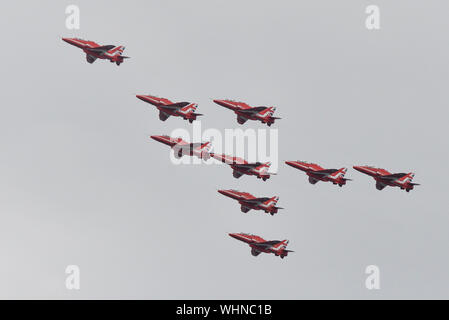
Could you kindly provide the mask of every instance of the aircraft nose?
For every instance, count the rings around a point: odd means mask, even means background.
[[[149,137],[151,137],[151,138],[159,142],[162,140],[161,136],[154,135]]]
[[[219,105],[223,106],[224,102],[223,100],[218,99],[214,99],[213,102]]]
[[[228,190],[218,190],[219,193],[223,195],[228,196],[229,194]]]
[[[146,97],[143,95],[136,95],[137,98],[144,101],[146,100],[144,98]]]
[[[360,172],[365,174],[369,174],[373,172],[364,166],[353,166],[354,169]]]
[[[233,238],[238,239],[239,239],[239,235],[235,233],[229,233],[228,235]]]

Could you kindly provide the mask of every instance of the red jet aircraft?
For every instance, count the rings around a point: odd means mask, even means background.
[[[269,126],[274,123],[276,119],[282,119],[277,117],[273,117],[274,111],[277,109],[274,107],[264,107],[266,106],[253,107],[243,102],[238,102],[230,100],[212,100],[217,104],[229,109],[233,110],[237,116],[237,122],[240,124],[244,124],[248,120],[257,120],[267,124]]]
[[[285,163],[288,165],[303,171],[309,176],[309,181],[311,184],[315,184],[319,181],[329,181],[336,185],[338,184],[341,187],[347,183],[345,182],[352,179],[343,178],[348,170],[346,168],[336,169],[325,169],[317,164],[297,160],[299,161],[286,161]]]
[[[62,40],[70,44],[82,49],[86,54],[86,59],[88,63],[93,63],[97,58],[102,59],[106,59],[113,63],[115,62],[119,66],[125,59],[130,57],[122,56],[125,46],[119,46],[109,45],[101,46],[93,41],[89,41],[76,38],[62,38]]]
[[[151,136],[151,138],[157,141],[167,145],[171,147],[174,152],[174,156],[179,159],[184,155],[195,156],[201,159],[208,160],[210,157],[211,142],[199,143],[189,143],[185,141],[181,138],[173,138],[166,135],[160,136]]]
[[[286,248],[289,242],[288,240],[275,240],[267,241],[262,238],[258,236],[244,233],[229,233],[230,236],[236,239],[247,243],[251,248],[251,254],[254,256],[258,256],[261,252],[268,253],[272,253],[283,258],[288,255],[289,252],[294,252],[291,250],[287,250]]]
[[[137,98],[153,105],[159,110],[159,119],[164,122],[168,117],[173,116],[181,117],[185,120],[188,120],[191,124],[199,116],[203,115],[195,112],[197,108],[197,104],[193,103],[185,102],[179,102],[175,103],[167,99],[149,95],[136,95]]]
[[[251,194],[246,192],[242,192],[235,190],[218,190],[218,192],[226,196],[236,200],[241,204],[241,211],[245,213],[252,209],[255,210],[263,210],[267,213],[270,213],[272,216],[278,212],[278,209],[284,209],[280,207],[275,207],[280,197],[276,196],[269,198],[267,197],[257,198]]]
[[[376,181],[376,189],[381,190],[388,186],[395,186],[400,187],[403,191],[404,189],[408,192],[413,189],[415,185],[419,185],[419,184],[411,182],[415,174],[411,172],[409,173],[395,173],[393,174],[384,169],[380,168],[376,168],[371,166],[353,166],[354,169],[368,175],[372,176]]]
[[[259,179],[265,181],[270,178],[270,175],[274,175],[276,173],[269,173],[268,170],[271,165],[271,162],[261,163],[262,162],[249,163],[245,160],[241,158],[237,157],[232,157],[227,155],[221,154],[210,153],[210,156],[222,162],[229,164],[233,171],[233,175],[235,178],[239,178],[243,175],[255,175]]]

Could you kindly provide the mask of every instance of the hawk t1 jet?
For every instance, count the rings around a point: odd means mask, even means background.
[[[282,119],[277,117],[273,117],[274,111],[277,109],[274,107],[264,107],[266,106],[253,107],[243,102],[238,102],[231,100],[212,100],[217,104],[232,110],[236,113],[237,117],[237,122],[240,124],[244,124],[248,120],[257,120],[267,124],[269,126],[274,123],[276,119]]]
[[[354,169],[363,173],[372,176],[376,181],[376,186],[377,190],[383,190],[387,186],[393,186],[400,187],[403,191],[404,189],[408,192],[413,189],[415,185],[419,185],[419,184],[411,182],[415,174],[411,172],[409,173],[395,173],[393,174],[384,169],[380,168],[376,168],[371,166],[353,166]]]
[[[172,116],[181,117],[185,120],[188,120],[191,124],[199,116],[203,115],[195,112],[197,108],[197,104],[193,103],[185,102],[179,102],[175,103],[165,98],[160,98],[155,96],[147,95],[136,95],[137,98],[153,105],[159,110],[159,119],[164,122],[168,117]]]
[[[86,54],[86,59],[88,63],[93,63],[97,58],[102,59],[106,59],[113,63],[116,62],[117,66],[121,64],[125,59],[130,57],[122,55],[125,48],[124,46],[106,45],[102,46],[92,41],[84,40],[76,38],[62,38],[62,40],[83,50]]]
[[[263,210],[267,213],[270,213],[272,216],[277,213],[279,209],[284,209],[276,206],[279,199],[278,195],[271,198],[265,197],[257,198],[251,194],[246,192],[242,192],[235,190],[218,190],[218,192],[226,196],[236,200],[240,203],[242,212],[247,213],[250,209],[257,210]]]
[[[179,159],[184,155],[195,156],[201,159],[208,160],[210,157],[211,142],[199,143],[189,143],[185,141],[181,138],[173,138],[169,136],[165,135],[160,136],[151,136],[151,138],[157,141],[167,145],[171,147],[174,152],[174,156]]]
[[[244,233],[229,233],[229,236],[241,241],[246,242],[251,248],[251,254],[254,256],[258,256],[261,252],[268,253],[272,253],[283,258],[287,256],[289,252],[294,252],[291,250],[287,250],[286,248],[289,242],[288,240],[275,240],[267,241],[257,235],[253,235]]]
[[[232,157],[227,155],[221,154],[210,153],[211,157],[227,164],[233,169],[233,175],[235,178],[239,178],[243,175],[253,175],[262,180],[265,181],[270,178],[271,175],[275,175],[275,173],[268,172],[269,167],[271,166],[271,162],[261,163],[262,162],[249,163],[245,160],[241,158],[237,157]]]
[[[343,178],[348,170],[346,168],[334,169],[325,169],[317,164],[297,160],[299,161],[286,161],[285,163],[288,165],[303,171],[309,176],[309,181],[311,184],[315,184],[319,181],[329,181],[336,185],[338,184],[341,187],[347,183],[345,182],[352,179]]]

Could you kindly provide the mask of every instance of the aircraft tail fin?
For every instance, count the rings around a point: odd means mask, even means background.
[[[268,175],[268,171],[271,165],[271,162],[265,162],[267,163],[263,163],[260,168],[260,174],[263,175]]]
[[[408,192],[414,189],[414,185],[415,186],[421,185],[419,183],[415,183],[411,182],[414,176],[414,173],[409,173],[407,176],[406,180],[405,178],[405,190]]]
[[[290,252],[286,250],[288,249],[286,249],[288,244],[289,244],[289,240],[285,239],[287,240],[283,240],[281,243],[281,247],[285,253],[286,252]]]
[[[345,177],[346,171],[347,173],[347,168],[342,167],[331,175],[336,181],[336,182],[341,184],[342,185],[346,183],[346,181],[352,181],[352,179],[346,178]]]
[[[123,46],[116,46],[109,50],[108,51],[109,54],[115,56],[121,56],[123,53],[125,49],[125,47]],[[122,57],[123,59],[123,56]]]
[[[405,175],[401,178],[398,180],[402,180],[404,183],[408,183],[411,184],[411,182],[413,179],[415,175],[413,172],[411,172]]]
[[[338,177],[344,178],[345,175],[347,171],[347,168],[343,168],[345,167],[341,168],[332,174],[333,177],[336,178],[340,178]]]
[[[185,106],[181,108],[181,111],[185,112],[188,113],[186,112],[192,113],[196,111],[198,105],[194,103],[190,103]]]
[[[277,196],[273,196],[275,197],[270,198],[263,203],[266,205],[271,205],[275,206],[279,200],[279,197]]]
[[[206,141],[208,142],[203,143],[200,147],[201,150],[206,152],[210,153],[211,149],[212,149],[212,145],[210,141]]]

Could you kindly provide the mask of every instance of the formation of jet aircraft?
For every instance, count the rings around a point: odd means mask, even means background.
[[[270,162],[263,163],[259,162],[250,163],[244,159],[230,155],[211,153],[211,142],[199,142],[193,143],[185,141],[181,138],[175,138],[165,135],[152,135],[152,139],[167,145],[172,149],[176,158],[180,158],[184,156],[194,156],[204,160],[212,158],[227,164],[232,168],[234,177],[239,178],[243,175],[252,175],[265,181],[274,173],[269,172]],[[192,123],[202,114],[196,112],[198,104],[189,102],[172,102],[171,100],[150,95],[136,95],[137,98],[156,107],[159,111],[159,120],[166,121],[170,116],[179,117]],[[105,45],[100,45],[95,42],[76,38],[61,38],[66,42],[83,50],[86,55],[87,62],[91,64],[98,59],[105,59],[119,66],[128,57],[123,55],[125,46]],[[246,103],[230,100],[221,100],[215,99],[213,102],[234,112],[237,116],[237,122],[242,125],[249,120],[259,121],[270,126],[280,117],[274,117],[275,107],[258,106],[253,107]],[[326,169],[317,164],[299,160],[297,161],[285,161],[287,165],[305,172],[311,185],[320,181],[332,183],[341,187],[352,179],[344,178],[348,168],[332,169]],[[415,173],[391,173],[385,169],[368,166],[353,166],[354,169],[375,178],[377,190],[382,190],[387,186],[397,187],[408,192],[414,188],[419,183],[412,183]],[[231,189],[223,190],[218,192],[239,202],[242,212],[246,213],[251,210],[261,210],[272,215],[276,214],[281,207],[277,207],[279,196],[267,197],[256,197],[250,193]],[[231,237],[244,242],[250,246],[252,256],[258,256],[261,252],[272,253],[283,258],[293,251],[287,250],[288,240],[272,240],[268,241],[258,236],[244,233],[229,233]]]
[[[242,192],[235,190],[229,189],[231,190],[218,190],[218,192],[224,195],[233,199],[237,200],[241,206],[241,212],[246,213],[252,209],[255,210],[263,210],[267,213],[273,215],[277,213],[279,209],[284,209],[276,206],[279,199],[278,195],[270,198],[268,197],[262,197],[258,198],[247,192]]]
[[[415,174],[411,172],[409,173],[395,173],[393,174],[384,169],[370,166],[353,166],[354,169],[371,176],[376,180],[376,187],[378,190],[382,190],[387,186],[396,186],[408,192],[414,188],[419,183],[413,183],[411,182]],[[344,178],[348,168],[332,169],[325,169],[317,164],[304,161],[286,161],[285,163],[288,165],[303,171],[309,176],[309,181],[311,184],[315,184],[319,181],[331,181],[334,185],[338,185],[341,187],[346,184],[346,181],[350,181],[353,179]]]
[[[166,119],[171,116],[180,117],[187,120],[191,123],[199,117],[203,115],[195,112],[198,106],[197,104],[188,102],[177,102],[175,103],[165,98],[160,98],[155,96],[149,95],[137,95],[136,97],[143,101],[144,101],[153,105],[159,110],[159,119],[162,121],[168,120]]]
[[[128,57],[122,55],[125,48],[124,46],[106,45],[102,46],[92,41],[84,40],[76,38],[62,38],[62,40],[66,42],[83,50],[86,54],[86,58],[87,62],[92,64],[97,59],[106,59],[113,63],[115,62],[118,66]]]
[[[299,161],[286,161],[285,163],[288,165],[303,171],[308,175],[310,184],[315,184],[319,181],[327,181],[331,182],[335,185],[339,185],[341,187],[346,184],[346,181],[351,180],[344,177],[347,171],[347,168],[335,169],[325,169],[317,164],[297,160]]]
[[[261,252],[268,253],[272,253],[276,256],[280,256],[282,259],[287,256],[289,252],[294,252],[291,250],[286,249],[289,242],[288,240],[272,240],[268,241],[259,236],[245,233],[229,233],[229,236],[238,240],[242,241],[246,243],[250,246],[251,250],[251,254],[254,256],[258,256]]]
[[[373,166],[353,166],[354,169],[358,171],[373,177],[376,182],[376,190],[383,190],[387,186],[395,186],[407,192],[414,189],[414,186],[419,185],[419,184],[411,182],[415,175],[413,172],[407,173],[391,173],[385,169],[372,167]]]
[[[239,102],[231,100],[217,100],[213,100],[215,103],[226,108],[233,110],[237,116],[237,122],[240,124],[244,124],[248,120],[256,120],[271,126],[276,120],[281,118],[276,117],[272,117],[276,109],[275,107],[267,107],[263,106],[253,107],[244,102]]]

